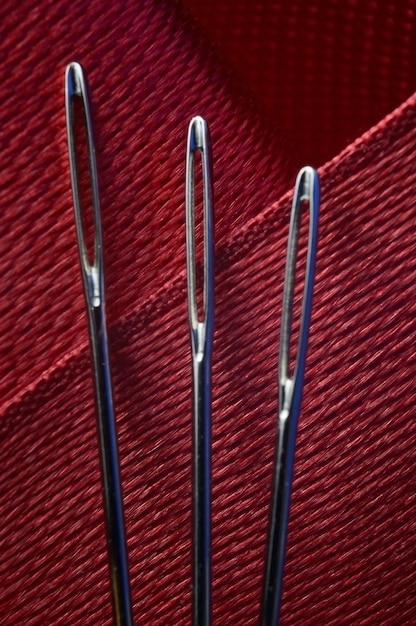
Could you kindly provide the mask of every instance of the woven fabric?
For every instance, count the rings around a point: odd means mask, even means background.
[[[282,285],[296,148],[280,140],[287,130],[267,117],[181,6],[152,0],[107,4],[78,1],[40,2],[35,10],[27,0],[16,6],[8,0],[0,7],[1,75],[0,262],[1,402],[0,413],[2,476],[0,491],[0,623],[7,625],[111,624],[111,615],[89,349],[72,214],[63,107],[63,76],[66,62],[80,60],[87,70],[92,93],[103,214],[109,330],[136,624],[190,624],[190,355],[187,324],[184,237],[184,158],[187,122],[194,113],[207,117],[213,138],[216,211],[216,325],[213,380],[213,492],[214,624],[257,624],[277,409],[276,369]],[[416,608],[415,494],[412,481],[416,470],[413,374],[416,366],[413,342],[415,312],[414,213],[414,147],[416,139],[416,97],[412,98],[322,168],[322,204],[318,263],[305,396],[299,430],[282,617],[282,625],[413,624]]]
[[[399,105],[416,90],[416,0],[342,0],[285,1],[279,0],[240,0],[236,2],[184,0],[233,68],[252,90],[269,115],[274,117],[296,152],[298,168],[310,161],[316,166],[333,157],[349,143]]]

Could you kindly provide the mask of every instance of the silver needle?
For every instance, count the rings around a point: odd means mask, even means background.
[[[207,122],[202,117],[194,117],[189,124],[186,166],[186,235],[188,290],[188,307],[192,355],[193,385],[193,540],[192,548],[193,560],[192,626],[209,626],[211,622],[211,432],[211,370],[214,323],[214,238],[212,184],[211,179],[211,148]],[[198,151],[201,155],[203,182],[204,271],[203,300],[203,317],[199,320],[197,299],[195,224],[195,155]]]
[[[319,202],[319,180],[317,172],[312,167],[305,167],[299,172],[296,183],[291,216],[284,285],[278,373],[279,387],[279,410],[278,443],[274,471],[268,543],[264,581],[261,626],[278,626],[280,617],[280,609],[283,586],[284,567],[295,449],[296,434],[301,405],[312,304],[318,232]],[[301,213],[305,203],[309,210],[309,235],[305,279],[299,337],[295,366],[293,374],[289,372],[289,358],[292,323],[296,261]]]
[[[97,420],[101,458],[101,464],[109,562],[113,605],[114,623],[118,626],[133,626],[129,577],[117,439],[106,326],[102,234],[98,183],[90,108],[86,78],[82,68],[77,62],[67,65],[65,85],[67,132],[72,189],[79,253],[86,305],[88,315],[96,400]],[[82,217],[83,213],[77,156],[76,127],[80,123],[84,124],[86,129],[94,225],[94,258],[92,264],[89,259]],[[82,109],[81,121],[74,111],[77,100]]]

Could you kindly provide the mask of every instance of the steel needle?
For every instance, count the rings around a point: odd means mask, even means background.
[[[124,519],[116,425],[113,398],[106,325],[102,233],[98,182],[89,98],[86,78],[82,67],[77,63],[72,63],[67,66],[65,83],[67,131],[72,190],[80,261],[88,319],[94,379],[98,430],[100,451],[108,552],[113,606],[114,623],[118,626],[133,626]],[[81,200],[81,188],[77,153],[82,147],[77,144],[76,131],[78,123],[83,123],[86,132],[94,225],[94,246],[92,263],[89,257],[83,220],[83,204]],[[80,105],[82,112],[80,121],[76,112],[76,102]]]

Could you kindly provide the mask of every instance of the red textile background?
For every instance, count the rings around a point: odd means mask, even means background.
[[[277,128],[282,129],[295,154],[298,168],[310,161],[317,166],[334,156],[349,143],[399,105],[416,90],[416,0],[312,0],[293,0],[286,2],[279,0],[239,0],[234,2],[185,0],[235,73],[248,85],[268,116],[275,119]]]
[[[282,284],[292,182],[299,160],[335,157],[322,168],[322,204],[318,268],[304,404],[299,430],[282,624],[415,624],[415,419],[414,283],[416,97],[411,98],[339,155],[337,149],[403,100],[413,90],[415,3],[405,2],[396,10],[384,2],[346,3],[342,21],[336,3],[294,2],[289,10],[268,3],[269,18],[259,24],[242,4],[235,11],[235,29],[191,4],[194,15],[177,3],[150,0],[103,3],[68,0],[13,3],[7,0],[0,6],[0,132],[0,318],[1,350],[0,623],[5,624],[111,624],[88,340],[76,248],[66,148],[63,83],[65,64],[76,59],[86,67],[92,92],[105,239],[107,306],[136,624],[190,624],[190,362],[185,290],[184,219],[184,157],[187,123],[194,113],[208,118],[213,139],[216,210],[216,330],[214,360],[214,624],[257,624],[277,405],[276,370]],[[208,20],[202,28],[219,28],[213,46],[192,15]],[[246,83],[233,70],[231,53],[240,55]],[[336,53],[316,43],[328,31]],[[259,62],[264,68],[265,83],[253,82]],[[244,66],[245,45],[252,50],[253,67]],[[351,111],[359,98],[363,110]],[[272,38],[280,42],[271,54]]]

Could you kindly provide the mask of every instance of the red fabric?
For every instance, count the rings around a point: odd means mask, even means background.
[[[8,0],[0,8],[1,73],[0,264],[1,507],[0,616],[1,624],[111,624],[89,349],[74,231],[65,134],[63,78],[66,63],[77,59],[86,67],[92,91],[105,240],[107,303],[136,624],[190,624],[190,359],[186,312],[184,242],[184,157],[187,123],[194,113],[207,117],[213,138],[216,209],[216,330],[214,360],[214,624],[257,624],[277,405],[276,365],[284,262],[294,168],[303,150],[289,140],[294,127],[268,117],[240,81],[236,79],[182,6],[152,0],[107,4],[82,0],[15,4]],[[282,618],[283,624],[413,624],[416,605],[415,498],[414,345],[415,296],[414,227],[416,104],[415,96],[322,168],[322,205],[318,266],[305,395],[299,433]],[[279,57],[292,81],[279,81],[282,101],[291,102],[306,129],[319,101],[336,149],[342,136],[332,121],[349,90],[310,91],[298,102],[298,74],[288,69],[300,59],[293,47]],[[329,30],[332,23],[320,4],[301,3],[323,17],[309,23],[300,9],[286,35],[297,41],[300,32],[316,33],[309,50],[315,50],[318,24]],[[412,38],[376,47],[378,22],[373,22],[370,69],[397,47],[413,69]],[[366,103],[382,97],[377,82],[363,82]],[[350,13],[349,41],[356,38],[358,56],[362,37]],[[410,2],[401,25],[414,30]],[[359,3],[384,15],[385,3]],[[330,149],[324,134],[315,157]],[[262,29],[252,30],[258,53]],[[319,61],[311,59],[311,72],[320,73]],[[394,92],[394,80],[384,90]]]
[[[233,69],[252,91],[269,116],[275,119],[278,128],[282,128],[299,167],[310,161],[315,165],[320,165],[400,104],[416,90],[416,0],[312,0],[293,0],[286,2],[279,0],[239,0],[234,2],[185,0]]]

